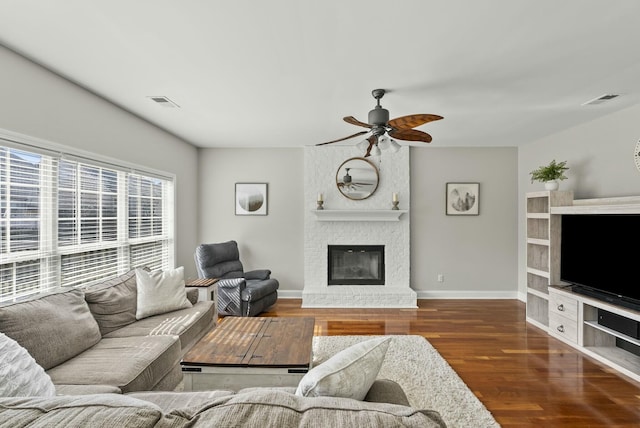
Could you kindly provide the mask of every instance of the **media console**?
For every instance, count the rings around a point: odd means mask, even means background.
[[[560,253],[561,215],[566,214],[640,214],[640,197],[629,197],[574,200],[572,191],[541,191],[527,193],[526,218],[527,222],[526,257],[527,291],[527,321],[604,364],[640,382],[640,338],[640,309],[626,307],[591,296],[572,291],[572,285],[560,282]]]
[[[640,382],[640,340],[637,336],[640,323],[640,312],[609,304],[601,300],[572,292],[570,286],[551,286],[549,290],[549,299],[550,320],[548,333],[601,362]]]

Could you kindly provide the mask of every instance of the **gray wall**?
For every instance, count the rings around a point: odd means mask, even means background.
[[[544,190],[541,183],[530,183],[530,171],[555,159],[559,161],[567,160],[567,164],[570,168],[567,172],[568,179],[560,182],[560,190],[573,190],[575,199],[601,198],[623,196],[640,196],[640,172],[636,169],[633,158],[635,146],[640,137],[640,128],[638,119],[640,115],[640,104],[553,135],[521,147],[518,152],[519,192],[518,204],[519,208],[518,283],[521,297],[526,290],[525,196],[526,192]]]
[[[185,275],[196,276],[192,253],[197,241],[197,186],[197,148],[132,115],[99,97],[0,46],[0,129],[29,136],[138,165],[175,174],[176,182],[176,266],[185,265]]]
[[[303,240],[303,204],[304,168],[303,149],[199,149],[199,180],[201,184],[199,194],[199,243],[210,243],[237,240],[242,261],[246,270],[270,268],[280,283],[279,296],[284,297],[289,296],[300,297],[303,286],[304,255]],[[268,182],[268,216],[235,216],[235,184],[239,182]],[[291,294],[287,290],[297,290]]]
[[[412,264],[411,283],[420,297],[485,297],[515,298],[517,287],[517,153],[515,148],[452,149],[428,148],[411,148],[411,226]],[[239,242],[241,254],[247,269],[266,267],[271,269],[281,282],[280,296],[300,297],[303,284],[303,223],[304,209],[313,209],[303,206],[303,149],[201,149],[199,158],[200,196],[200,241],[216,242],[234,239]],[[449,181],[467,181],[480,182],[480,216],[447,217],[444,212],[445,183]],[[234,216],[234,186],[235,182],[269,182],[269,216]],[[438,272],[446,276],[443,283],[436,282]]]
[[[429,297],[500,298],[508,297],[515,298],[517,286],[517,184],[517,150],[513,148],[411,148],[411,204],[412,286],[418,293],[419,298]],[[445,216],[445,188],[447,182],[480,182],[480,216]],[[444,274],[444,282],[437,282],[437,274]]]

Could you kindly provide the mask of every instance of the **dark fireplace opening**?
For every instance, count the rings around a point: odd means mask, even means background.
[[[384,245],[328,245],[328,285],[385,285],[384,258]]]

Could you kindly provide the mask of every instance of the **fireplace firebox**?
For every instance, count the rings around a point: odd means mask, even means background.
[[[385,285],[385,277],[384,245],[328,245],[328,285]]]

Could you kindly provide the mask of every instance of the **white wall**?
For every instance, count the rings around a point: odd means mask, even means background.
[[[197,240],[197,148],[136,117],[103,99],[0,46],[0,129],[29,136],[142,166],[176,174],[176,265],[184,265],[186,275],[195,277],[195,267],[192,254]]]
[[[411,199],[412,286],[418,293],[418,298],[439,297],[484,298],[515,298],[517,286],[517,198],[517,150],[513,148],[429,148],[411,148]],[[445,211],[445,190],[447,182],[480,182],[480,196],[479,216],[446,216]],[[437,274],[444,274],[444,282],[437,282]]]
[[[519,216],[518,275],[519,290],[522,295],[526,292],[525,258],[526,254],[525,227],[525,192],[543,190],[542,183],[531,183],[529,172],[541,165],[545,165],[553,159],[560,161],[567,160],[567,164],[570,168],[567,172],[568,179],[560,182],[560,190],[573,190],[575,199],[615,197],[620,196],[640,196],[640,172],[636,169],[633,158],[635,146],[640,137],[640,128],[638,119],[640,115],[640,104],[544,138],[520,148],[518,154],[519,186]]]
[[[198,166],[200,186],[199,197],[199,243],[210,243],[234,240],[238,242],[241,259],[246,270],[259,269],[271,269],[273,277],[280,281],[279,297],[292,296],[286,290],[299,290],[293,296],[300,297],[303,286],[303,211],[304,161],[302,149],[279,149],[200,149]],[[235,216],[235,184],[239,182],[268,182],[268,216]]]

